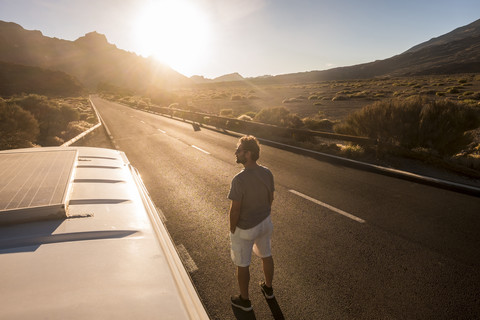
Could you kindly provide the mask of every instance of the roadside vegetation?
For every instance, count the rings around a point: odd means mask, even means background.
[[[348,116],[346,120],[334,128],[337,133],[369,137],[391,146],[397,146],[409,149],[421,148],[430,150],[434,154],[445,156],[451,156],[466,148],[473,140],[473,136],[469,131],[478,128],[480,124],[480,108],[475,108],[448,100],[434,100],[423,97],[417,96],[404,99],[394,99],[376,102]]]
[[[56,146],[60,145],[91,127],[98,122],[89,104],[88,99],[82,97],[76,98],[49,98],[45,96],[31,94],[29,95],[16,96],[6,99],[0,98],[0,145],[0,150],[39,146]]]
[[[202,118],[195,117],[189,120],[232,130],[261,130],[252,134],[260,134],[269,139],[323,152],[364,160],[384,159],[389,156],[412,158],[423,162],[462,167],[469,169],[480,170],[480,125],[479,121],[480,99],[480,75],[459,75],[331,81],[302,84],[266,84],[261,86],[240,82],[209,84],[178,90],[162,95],[163,102],[151,96],[131,95],[114,95],[106,93],[105,97],[142,110],[153,110],[157,107],[169,108],[168,115],[188,119],[189,115],[186,111],[197,112],[210,115]],[[301,134],[297,130],[310,130],[369,137],[380,142],[377,146],[360,145],[340,140],[316,137]],[[262,130],[249,126],[247,122],[269,124],[286,130]],[[216,115],[230,120],[220,122]]]
[[[379,145],[383,152],[397,154],[426,161],[431,161],[441,159],[476,170],[480,170],[480,108],[449,100],[437,100],[417,96],[404,99],[394,99],[376,102],[348,116],[346,120],[335,126],[335,131],[339,133],[362,136],[367,136],[378,141]]]

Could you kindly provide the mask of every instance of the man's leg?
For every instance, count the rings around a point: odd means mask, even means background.
[[[237,277],[240,290],[241,297],[244,299],[249,299],[249,295],[248,290],[250,278],[249,267],[250,266],[244,267],[237,266]]]
[[[262,258],[263,268],[265,279],[265,283],[267,286],[268,287],[272,287],[273,278],[274,274],[274,265],[273,258],[271,255],[270,257]]]

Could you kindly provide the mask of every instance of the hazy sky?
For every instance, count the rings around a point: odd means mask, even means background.
[[[405,51],[413,46],[480,19],[480,0],[258,0],[44,0],[0,0],[0,20],[17,23],[28,30],[39,30],[46,36],[69,40],[74,40],[92,31],[105,34],[109,42],[122,49],[146,56],[153,55],[186,76],[199,75],[211,78],[230,73],[237,72],[246,77],[328,69],[334,67],[353,65],[391,57]]]

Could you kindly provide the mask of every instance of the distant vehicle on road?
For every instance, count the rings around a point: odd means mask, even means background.
[[[0,151],[0,319],[209,319],[205,309],[181,261],[173,243],[136,169],[131,165],[123,152],[108,149],[79,147],[49,147]]]

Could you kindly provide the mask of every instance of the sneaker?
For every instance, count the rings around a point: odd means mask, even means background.
[[[273,299],[274,297],[273,289],[272,287],[268,287],[265,283],[266,282],[261,282],[260,284],[261,290],[266,299]]]
[[[251,304],[251,301],[247,299],[247,300],[244,299],[239,295],[235,296],[232,296],[231,299],[231,304],[235,307],[239,308],[245,311],[251,311],[253,308]]]

